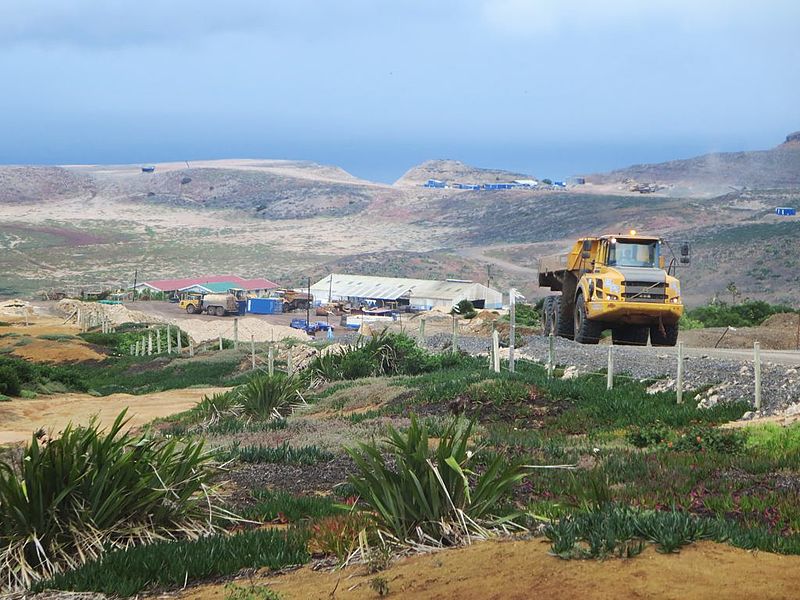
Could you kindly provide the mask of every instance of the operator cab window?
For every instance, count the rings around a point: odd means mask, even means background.
[[[659,253],[659,243],[656,241],[647,242],[618,240],[612,240],[609,246],[608,266],[635,267],[647,267],[654,268],[658,265]]]

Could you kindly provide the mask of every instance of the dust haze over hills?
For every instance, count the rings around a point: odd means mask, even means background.
[[[639,165],[587,177],[587,184],[556,190],[467,191],[423,188],[421,184],[429,178],[476,183],[534,178],[538,175],[472,167],[456,161],[433,160],[412,168],[392,186],[360,179],[337,167],[299,161],[240,159],[162,163],[146,174],[139,165],[2,166],[0,175],[0,295],[32,294],[43,288],[116,286],[130,283],[136,269],[141,279],[216,272],[236,272],[297,284],[306,276],[319,277],[331,270],[437,278],[456,277],[490,282],[500,287],[515,286],[529,296],[539,295],[534,274],[539,255],[567,249],[576,236],[631,229],[660,234],[672,241],[692,241],[695,252],[692,266],[681,273],[688,302],[698,303],[724,291],[731,280],[745,297],[793,302],[800,284],[800,219],[775,216],[775,206],[800,206],[800,134],[794,133],[773,150],[716,154],[652,165]],[[652,185],[656,193],[636,193],[637,184]]]

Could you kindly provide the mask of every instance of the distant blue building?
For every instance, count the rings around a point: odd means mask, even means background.
[[[451,186],[456,189],[469,190],[480,190],[480,184],[455,183]]]
[[[429,179],[424,185],[423,187],[430,188],[446,188],[446,182],[439,180],[433,179]]]
[[[141,171],[145,173],[151,173],[155,171],[155,166],[150,165],[146,165],[141,167]]]
[[[796,216],[796,209],[792,207],[777,207],[775,210],[776,215],[783,216]]]
[[[490,183],[486,184],[483,184],[483,190],[505,190],[514,188],[516,186],[512,183]]]

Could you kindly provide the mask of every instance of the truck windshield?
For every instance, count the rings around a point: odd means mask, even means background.
[[[658,265],[659,253],[659,243],[656,241],[647,242],[635,241],[617,240],[609,245],[608,265],[613,266],[644,267],[655,267]]]

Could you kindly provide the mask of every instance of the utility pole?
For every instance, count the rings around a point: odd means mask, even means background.
[[[491,287],[491,264],[487,264],[487,287]]]
[[[306,312],[307,314],[306,323],[307,333],[310,328],[310,306],[312,301],[311,298],[311,294],[310,290],[311,286],[311,280],[308,276],[307,283],[307,293]]]
[[[136,297],[136,289],[138,282],[138,268],[135,269],[134,280],[134,284],[133,288],[132,301],[135,301]]]

